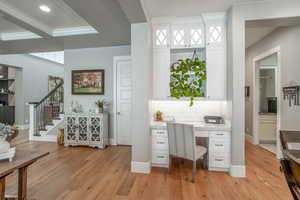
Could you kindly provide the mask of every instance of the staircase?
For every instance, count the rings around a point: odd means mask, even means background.
[[[62,80],[57,86],[44,97],[41,101],[37,102],[33,102],[29,103],[30,107],[30,122],[29,139],[35,141],[42,141],[57,142],[57,137],[58,129],[64,125],[64,98],[63,100],[64,95],[64,91],[63,87],[64,83]]]

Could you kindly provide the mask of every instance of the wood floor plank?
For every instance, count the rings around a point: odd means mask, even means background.
[[[151,174],[138,174],[130,172],[131,154],[131,148],[127,146],[113,146],[103,150],[83,147],[66,147],[60,146],[54,143],[40,142],[29,142],[22,138],[22,142],[15,142],[17,149],[44,150],[49,151],[50,155],[42,159],[28,168],[28,198],[40,200],[142,200],[234,200],[283,200],[292,199],[289,190],[282,174],[279,170],[279,162],[273,154],[257,146],[246,142],[246,156],[247,178],[236,178],[230,177],[227,173],[211,172],[200,168],[197,170],[196,183],[191,183],[191,163],[185,162],[183,165],[180,160],[175,160],[171,174],[165,169],[157,168],[153,168]],[[7,177],[7,191],[13,194],[17,194],[16,185],[16,175],[15,173]]]

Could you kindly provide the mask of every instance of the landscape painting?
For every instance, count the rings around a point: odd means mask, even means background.
[[[104,75],[105,71],[100,69],[98,70],[73,70],[72,73],[72,94],[75,95],[100,95],[104,95],[104,80],[105,76]]]

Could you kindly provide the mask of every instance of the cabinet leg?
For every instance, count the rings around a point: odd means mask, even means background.
[[[23,168],[20,168],[18,171],[18,200],[26,200],[27,198],[27,166]]]

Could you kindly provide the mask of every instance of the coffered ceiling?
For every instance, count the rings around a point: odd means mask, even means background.
[[[146,22],[146,20],[140,0],[0,0],[0,48],[2,53],[22,53],[42,51],[59,50],[74,48],[83,48],[104,46],[125,45],[130,44],[130,23]],[[41,4],[49,7],[52,12],[43,12],[40,8]]]

